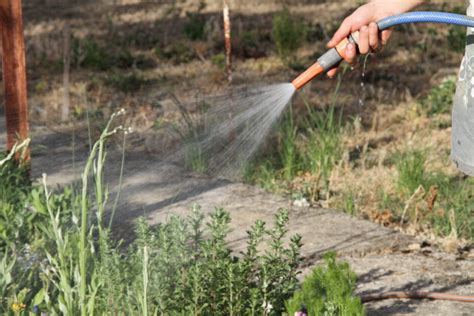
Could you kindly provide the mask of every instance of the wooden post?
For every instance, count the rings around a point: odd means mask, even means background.
[[[22,13],[21,0],[0,0],[0,25],[1,29],[3,58],[2,62],[3,68],[3,77],[5,100],[5,110],[7,134],[7,150],[11,150],[13,146],[16,142],[21,142],[29,137],[27,94],[25,56]],[[25,157],[28,161],[29,154]]]
[[[223,10],[224,30],[225,44],[226,66],[226,70],[228,83],[231,84],[232,82],[232,55],[231,32],[231,25],[229,9],[228,0],[223,0]]]
[[[69,120],[70,106],[70,65],[71,61],[70,56],[70,27],[68,22],[66,22],[64,27],[63,34],[64,40],[63,63],[63,103],[61,107],[61,119],[63,122]]]

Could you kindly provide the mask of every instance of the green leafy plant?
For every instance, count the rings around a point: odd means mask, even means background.
[[[184,24],[184,29],[183,31],[185,36],[189,39],[194,41],[199,40],[204,40],[206,35],[206,22],[205,17],[198,13],[197,14],[189,13],[188,11],[187,16],[187,21],[185,25]]]
[[[448,41],[451,49],[456,52],[464,52],[466,45],[466,29],[465,27],[455,26],[450,26],[448,36]]]
[[[452,106],[453,96],[455,92],[456,86],[456,81],[455,77],[446,77],[441,84],[432,88],[427,96],[423,98],[420,102],[421,110],[429,116],[433,116],[438,114],[449,113]]]
[[[135,58],[127,49],[122,47],[108,46],[101,44],[92,38],[81,39],[73,38],[71,50],[72,52],[71,61],[73,66],[80,67],[89,68],[100,71],[106,71],[115,67],[123,69],[132,67],[136,62]],[[112,52],[113,47],[117,51]]]
[[[144,85],[149,84],[149,80],[145,79],[139,72],[134,71],[131,73],[127,74],[115,73],[107,77],[106,82],[110,86],[120,91],[129,92],[135,92],[141,89]]]
[[[348,263],[344,262],[337,262],[335,253],[329,253],[324,256],[325,265],[315,268],[311,274],[304,279],[301,289],[297,290],[292,298],[285,303],[290,316],[304,308],[307,312],[308,316],[333,315],[345,315],[349,316],[360,315],[364,315],[364,309],[360,299],[354,293],[356,286],[356,275],[350,268]]]
[[[285,8],[276,14],[273,19],[273,30],[272,32],[279,56],[285,61],[288,61],[289,57],[302,45],[306,36],[306,29],[301,20],[292,16],[287,8]]]
[[[171,61],[176,64],[188,63],[195,57],[195,53],[191,46],[184,42],[179,41],[171,44],[165,47],[159,46],[155,46],[155,54],[158,58]]]
[[[211,61],[213,65],[217,66],[220,70],[224,70],[225,68],[225,55],[224,53],[220,53],[211,57]]]

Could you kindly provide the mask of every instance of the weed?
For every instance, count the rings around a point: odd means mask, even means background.
[[[295,125],[291,107],[285,117],[282,124],[281,131],[279,134],[279,138],[280,150],[278,151],[282,165],[283,179],[287,181],[291,181],[301,167],[300,162],[300,154],[298,149],[296,140],[297,136],[297,129]]]
[[[82,67],[94,69],[100,71],[106,71],[114,67],[124,69],[132,67],[136,62],[135,57],[127,49],[121,48],[116,48],[116,52],[112,53],[112,47],[102,45],[93,39],[89,38],[82,40],[73,37],[72,44],[72,53],[71,62],[74,67]]]
[[[464,52],[466,45],[466,29],[465,27],[455,26],[450,26],[448,36],[448,41],[451,49],[456,52]]]
[[[378,202],[377,204],[379,211],[387,211],[387,210],[393,213],[394,211],[399,210],[403,207],[403,201],[397,196],[393,196],[389,194],[386,193],[383,188],[379,188],[376,193]]]
[[[414,193],[419,186],[427,187],[427,176],[425,172],[426,154],[424,151],[416,150],[411,150],[403,153],[397,152],[394,157],[396,168],[398,173],[397,186],[398,190],[407,197]]]
[[[334,105],[327,110],[320,113],[307,105],[309,114],[307,122],[309,138],[307,145],[307,150],[306,163],[311,173],[318,175],[323,181],[325,188],[328,190],[330,174],[336,162],[340,160],[342,154],[341,141],[341,119],[336,117]]]
[[[341,139],[342,135],[342,116],[336,113],[335,105],[336,99],[326,110],[317,110],[310,106],[302,95],[307,110],[304,116],[300,114],[298,123],[294,118],[291,109],[285,115],[281,123],[281,127],[277,134],[277,146],[270,152],[261,156],[262,162],[253,164],[253,173],[252,182],[259,184],[267,189],[274,190],[286,187],[287,191],[293,192],[295,188],[312,202],[322,197],[327,198],[329,191],[329,181],[331,173],[336,163],[341,159],[342,153]],[[334,95],[337,96],[341,80],[341,75]]]
[[[73,60],[75,60],[75,64],[79,66],[91,68],[104,71],[110,68],[110,61],[104,48],[94,41],[90,39],[88,39],[81,43],[77,40],[73,40]]]
[[[184,29],[183,31],[186,38],[193,41],[200,40],[204,40],[206,36],[206,22],[205,17],[198,13],[197,14],[189,13],[188,11],[187,15],[187,19],[188,19],[185,25],[184,24]]]
[[[342,209],[343,210],[347,213],[351,215],[355,215],[357,211],[356,198],[353,192],[345,192],[341,195],[338,209]]]
[[[225,68],[225,57],[224,53],[220,53],[211,57],[211,62],[221,70],[224,70]]]
[[[456,87],[456,81],[455,77],[447,77],[442,83],[437,86],[433,87],[427,96],[423,98],[420,102],[421,110],[429,116],[433,116],[438,114],[449,113],[451,108]]]
[[[380,210],[389,210],[395,214],[412,210],[411,221],[416,224],[426,224],[438,234],[444,236],[454,234],[460,238],[474,239],[474,206],[472,198],[474,194],[472,179],[464,179],[457,177],[449,177],[442,173],[427,172],[425,168],[426,160],[426,152],[418,150],[411,150],[404,153],[398,153],[394,155],[395,163],[398,173],[397,183],[398,195],[387,195],[383,190],[379,191],[378,199]]]
[[[135,92],[141,89],[145,85],[150,82],[137,72],[133,72],[128,74],[115,73],[109,76],[106,80],[106,84],[114,88],[119,91],[128,92]]]
[[[183,42],[176,42],[164,48],[160,46],[155,46],[155,54],[158,58],[162,59],[169,60],[176,64],[188,63],[196,56],[192,48],[187,44]]]
[[[206,114],[209,109],[209,104],[204,101],[197,103],[198,115],[193,115],[180,101],[174,94],[170,93],[170,95],[182,118],[182,123],[178,126],[173,124],[171,127],[173,132],[177,134],[185,151],[179,154],[184,154],[184,161],[179,161],[180,163],[184,162],[184,167],[197,172],[204,173],[208,172],[209,161],[211,157],[205,152],[206,142],[202,142],[209,130],[208,116]]]
[[[474,240],[474,182],[471,178],[463,179],[459,177],[448,177],[442,174],[431,175],[431,185],[438,190],[437,205],[432,212],[427,213],[427,220],[432,224],[435,231],[441,236],[454,235],[458,237]]]
[[[304,40],[306,37],[306,29],[300,20],[292,16],[287,8],[285,8],[276,14],[273,19],[273,38],[275,42],[279,56],[285,61],[288,61],[289,57],[302,45]]]
[[[244,178],[248,182],[254,183],[267,190],[273,192],[277,191],[280,186],[278,179],[277,171],[275,169],[275,163],[268,159],[258,164],[250,165],[246,168]]]
[[[347,263],[343,262],[336,262],[336,258],[335,253],[329,253],[324,256],[325,266],[321,266],[314,269],[311,275],[307,276],[304,280],[302,286],[286,304],[290,316],[303,309],[306,310],[309,316],[326,315],[364,315],[364,308],[359,298],[354,295],[356,284],[356,276]]]

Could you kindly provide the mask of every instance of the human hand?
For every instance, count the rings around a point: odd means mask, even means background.
[[[424,2],[417,0],[397,1],[375,0],[361,6],[343,21],[341,25],[327,45],[329,48],[333,48],[352,33],[359,30],[358,47],[359,54],[366,54],[372,51],[376,51],[386,44],[391,35],[391,30],[385,30],[380,33],[376,22],[383,18],[412,10],[417,6]],[[344,59],[348,64],[353,64],[356,58],[357,52],[356,44],[350,43],[345,48]],[[337,68],[333,68],[327,72],[329,77],[334,77],[337,72]]]

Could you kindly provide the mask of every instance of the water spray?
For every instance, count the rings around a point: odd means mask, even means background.
[[[417,12],[413,12],[387,17],[377,22],[377,24],[380,32],[394,26],[412,23],[429,23],[446,24],[470,27],[474,27],[474,18],[463,15],[443,12],[428,12],[421,11]],[[318,58],[317,62],[314,64],[292,81],[293,86],[296,90],[300,90],[304,86],[312,80],[320,75],[337,66],[344,58],[346,46],[350,43],[358,44],[359,32],[354,32],[347,38]]]

